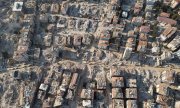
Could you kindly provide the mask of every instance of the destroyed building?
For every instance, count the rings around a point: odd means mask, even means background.
[[[112,104],[112,108],[124,108],[125,107],[124,100],[118,99],[113,99]]]
[[[132,98],[137,99],[137,88],[126,88],[126,98]]]
[[[59,12],[60,7],[58,3],[55,3],[51,5],[50,13],[51,12],[53,14],[58,14]]]
[[[117,88],[124,87],[124,78],[122,77],[113,77],[111,78],[112,82],[112,86],[113,88]]]
[[[157,95],[156,100],[156,102],[164,107],[171,107],[172,105],[172,99],[169,97],[168,97],[161,95]]]
[[[0,96],[0,107],[19,107],[32,108],[36,107],[49,108],[54,107],[101,108],[105,107],[120,108],[137,108],[141,107],[150,108],[165,108],[179,106],[179,93],[178,86],[179,82],[178,67],[178,63],[170,63],[179,60],[175,58],[180,55],[177,50],[179,50],[179,30],[178,24],[179,4],[178,0],[165,0],[161,1],[153,0],[139,0],[135,1],[121,0],[90,0],[86,1],[80,0],[70,1],[48,0],[17,0],[9,2],[5,0],[0,0],[0,29],[1,33],[0,44]],[[29,70],[33,70],[36,74],[36,67],[43,71],[33,78]],[[11,48],[4,45],[5,41],[11,42]],[[84,73],[75,68],[83,68],[87,67]],[[13,72],[12,76],[7,73]],[[8,51],[8,57],[4,57],[7,53]],[[154,94],[154,85],[156,86]]]
[[[125,72],[125,70],[121,68],[120,70],[118,67],[114,66],[113,65],[110,69],[111,78],[112,77],[117,77],[124,76]]]
[[[162,33],[160,36],[160,37],[162,41],[166,41],[168,39],[172,38],[172,37],[176,31],[178,29],[174,27],[167,27]]]
[[[165,24],[176,25],[177,23],[178,22],[174,20],[169,18],[163,17],[157,17],[157,21],[159,21],[161,23]]]
[[[109,40],[111,36],[110,33],[110,31],[106,30],[108,31],[105,30],[103,31],[102,31],[100,35],[100,39],[98,44],[98,48],[105,49],[107,49],[109,44]]]
[[[77,52],[66,50],[60,50],[59,53],[59,57],[63,59],[66,59],[75,60],[79,59],[79,54]]]
[[[94,97],[93,98],[94,94],[94,91],[90,89],[82,89],[81,94],[82,95],[80,95],[82,99],[93,99]]]
[[[147,47],[148,43],[147,40],[148,42],[148,38],[146,34],[141,33],[139,37],[139,43],[138,41],[137,51],[142,52],[142,53],[146,52]]]
[[[141,17],[133,17],[132,19],[132,23],[136,25],[139,25],[143,23],[144,21],[145,20]]]
[[[175,72],[173,71],[163,71],[161,75],[161,80],[163,83],[167,83],[171,84],[175,82]]]
[[[126,87],[137,87],[137,80],[135,79],[126,79]]]
[[[123,98],[123,92],[121,88],[112,88],[112,99],[116,99]]]
[[[180,38],[178,34],[168,45],[167,43],[167,47],[173,51],[177,50],[180,46]]]
[[[82,106],[85,107],[92,107],[93,105],[94,91],[90,89],[82,89],[80,96],[83,100],[82,101]]]
[[[71,89],[74,89],[75,91],[77,84],[78,86],[79,78],[79,73],[73,73],[71,81],[69,85],[70,90]]]
[[[97,89],[106,89],[106,83],[105,79],[101,78],[100,77],[97,81]]]
[[[126,103],[126,107],[129,108],[138,108],[137,101],[138,100],[127,100]]]
[[[156,86],[156,91],[158,94],[165,95],[169,95],[169,91],[170,93],[169,89],[170,90],[168,86],[169,85],[165,83],[161,83],[157,85]]]

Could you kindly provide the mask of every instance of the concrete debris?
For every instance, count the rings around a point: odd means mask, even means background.
[[[138,108],[179,108],[180,90],[179,84],[180,84],[180,33],[179,0],[87,0],[69,0],[65,1],[59,0],[0,0],[0,108],[52,108],[56,107],[69,108]]]

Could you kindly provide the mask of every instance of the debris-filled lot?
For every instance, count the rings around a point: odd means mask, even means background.
[[[88,108],[180,108],[180,28],[180,0],[89,0],[81,1],[83,0],[0,0],[0,107],[5,108]]]

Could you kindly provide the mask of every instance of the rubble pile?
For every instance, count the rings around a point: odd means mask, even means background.
[[[5,0],[0,0],[0,107],[5,108],[5,107],[46,108],[58,107],[79,108],[142,108],[157,108],[164,107],[179,108],[179,83],[180,49],[180,9],[179,0]]]

